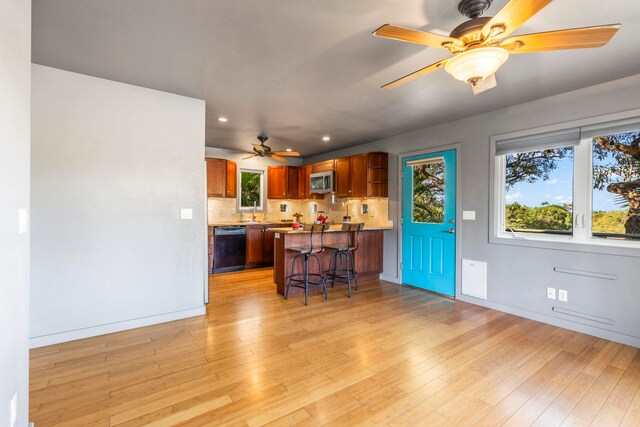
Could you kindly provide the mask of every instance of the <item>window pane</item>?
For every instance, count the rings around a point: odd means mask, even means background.
[[[593,138],[593,195],[592,232],[594,237],[610,239],[640,239],[640,131],[626,133]]]
[[[532,151],[510,154],[505,156],[506,164],[505,175],[506,191],[505,201],[505,231],[512,231],[549,234],[568,235],[573,235],[573,147],[560,147],[560,148],[537,151]]]
[[[257,207],[261,207],[261,195],[262,191],[261,186],[261,179],[262,173],[256,172],[248,172],[242,171],[241,175],[240,198],[241,208],[246,207],[253,207],[255,202]]]
[[[445,184],[444,173],[444,159],[439,159],[432,162],[412,166],[413,172],[413,222],[420,223],[429,223],[444,224],[444,188]]]

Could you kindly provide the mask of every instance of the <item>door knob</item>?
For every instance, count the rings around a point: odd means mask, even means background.
[[[454,228],[450,228],[447,230],[442,230],[443,234],[444,233],[454,234],[455,233],[455,229]]]

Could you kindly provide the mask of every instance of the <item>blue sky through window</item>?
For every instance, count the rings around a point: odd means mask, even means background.
[[[522,205],[533,207],[539,206],[545,202],[552,204],[571,204],[573,199],[573,158],[565,158],[557,160],[557,168],[549,174],[549,178],[547,181],[540,179],[533,183],[523,182],[517,183],[506,192],[506,203],[508,204],[516,202]]]
[[[557,168],[549,174],[549,178],[547,181],[540,179],[533,183],[522,182],[516,184],[506,192],[506,204],[514,203],[514,202],[531,207],[535,207],[539,206],[544,202],[560,205],[565,204],[572,204],[573,196],[573,158],[565,158],[557,160]],[[605,211],[620,210],[623,209],[615,204],[614,195],[604,190],[593,190],[593,211]],[[594,159],[594,164],[607,164],[614,160],[611,155],[610,157],[601,161]]]

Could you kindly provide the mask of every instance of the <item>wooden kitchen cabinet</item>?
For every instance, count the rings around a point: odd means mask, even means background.
[[[237,194],[237,167],[236,163],[225,159],[210,158],[206,158],[207,180],[207,195],[210,197],[220,197],[235,198]]]
[[[213,266],[214,256],[213,249],[214,227],[210,226],[208,226],[208,238],[207,236],[208,242],[208,270],[209,274],[213,274]]]
[[[264,225],[251,225],[246,227],[246,266],[263,263],[264,258]]]
[[[350,180],[351,170],[350,166],[351,162],[349,157],[345,158],[337,159],[335,161],[335,175],[334,190],[338,198],[346,198],[350,197]]]
[[[323,194],[311,193],[310,188],[310,176],[313,171],[313,165],[307,165],[299,168],[298,189],[298,199],[322,199],[324,198]]]
[[[269,166],[267,173],[267,191],[269,199],[282,199],[286,198],[286,192],[287,188],[286,183],[287,172],[284,166]]]
[[[327,172],[334,171],[335,169],[335,160],[329,160],[325,161],[312,164],[312,173]]]
[[[254,268],[272,264],[274,259],[274,240],[275,232],[267,230],[270,228],[278,226],[278,224],[261,224],[259,225],[251,225],[247,226],[246,243],[246,264],[245,269]]]
[[[367,154],[361,154],[361,155],[350,156],[350,180],[349,197],[367,197]]]
[[[237,198],[237,166],[235,162],[230,161],[226,161],[226,190],[225,197],[232,198]]]
[[[337,196],[341,198],[382,197],[388,197],[388,153],[365,153],[335,160],[335,191]]]
[[[298,199],[299,197],[298,191],[299,191],[299,167],[292,167],[286,166],[287,170],[287,192],[286,197],[288,199]]]
[[[267,195],[268,199],[298,199],[299,183],[299,168],[290,166],[269,166],[267,172]]]
[[[271,230],[266,229],[264,233],[264,263],[267,265],[273,265],[274,259],[274,246],[275,242],[274,241],[276,232]],[[276,225],[271,225],[265,228],[273,227],[277,227],[281,225],[278,224]]]
[[[388,153],[376,152],[367,154],[367,193],[368,197],[388,197]]]

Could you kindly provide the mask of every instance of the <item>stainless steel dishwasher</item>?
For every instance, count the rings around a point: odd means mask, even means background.
[[[214,228],[214,264],[213,273],[217,273],[230,271],[241,270],[245,269],[246,259],[246,226],[218,226]]]

